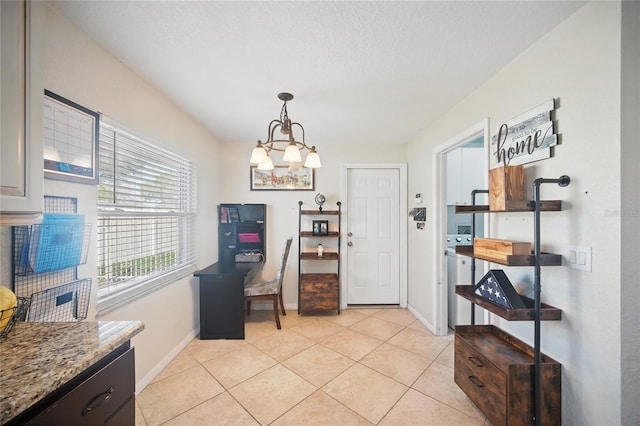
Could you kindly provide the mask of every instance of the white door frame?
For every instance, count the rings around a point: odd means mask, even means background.
[[[346,230],[346,218],[348,214],[348,171],[351,169],[393,169],[399,171],[399,194],[400,198],[399,215],[399,239],[400,307],[407,307],[407,207],[407,163],[348,163],[341,165],[341,178],[342,184],[341,195],[343,211],[341,229]],[[341,263],[341,309],[347,308],[347,294],[349,279],[346,266],[348,261],[347,238],[344,234],[341,239],[341,253],[344,253],[344,257]]]
[[[447,289],[444,285],[447,273],[447,259],[445,255],[447,230],[446,226],[447,208],[446,173],[446,154],[456,148],[476,138],[480,135],[484,135],[484,156],[488,160],[490,142],[489,131],[489,119],[486,118],[434,148],[432,161],[433,169],[433,205],[439,207],[434,209],[435,219],[432,223],[433,241],[433,251],[436,255],[434,264],[433,279],[435,283],[433,297],[435,317],[435,335],[446,335],[448,331],[448,298]],[[478,183],[484,187],[488,187],[488,172],[484,182]],[[485,230],[488,230],[488,215],[485,215]]]

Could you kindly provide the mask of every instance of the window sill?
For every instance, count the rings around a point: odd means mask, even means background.
[[[192,275],[197,269],[195,264],[193,264],[160,276],[144,281],[122,290],[113,292],[102,296],[98,295],[97,310],[97,316],[98,318],[139,299],[146,295],[187,276]]]

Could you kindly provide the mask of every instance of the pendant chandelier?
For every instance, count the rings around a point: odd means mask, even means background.
[[[289,93],[279,93],[278,98],[284,102],[281,111],[279,119],[275,119],[270,122],[268,129],[268,136],[266,142],[258,140],[257,145],[253,150],[250,161],[251,164],[257,164],[258,170],[272,170],[274,167],[273,162],[270,156],[270,151],[277,151],[284,152],[283,161],[288,162],[291,168],[300,168],[302,161],[301,151],[305,150],[309,150],[303,167],[312,168],[317,168],[321,167],[320,159],[315,146],[310,147],[306,145],[304,135],[304,127],[299,123],[293,122],[289,119],[287,111],[287,102],[293,99],[293,95]],[[302,133],[302,141],[296,140],[293,135],[293,126],[298,126]],[[275,135],[277,130],[287,138],[275,139]]]

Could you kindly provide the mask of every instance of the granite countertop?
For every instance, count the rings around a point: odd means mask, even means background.
[[[17,322],[8,336],[0,340],[0,425],[5,423],[28,408],[53,391],[76,376],[143,330],[144,324],[140,321],[89,321],[68,323],[42,322]]]

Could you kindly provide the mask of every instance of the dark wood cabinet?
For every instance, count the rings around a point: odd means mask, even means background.
[[[340,314],[340,286],[341,202],[337,202],[337,210],[304,210],[302,201],[299,201],[299,253],[298,257],[299,271],[298,304],[298,313],[325,311],[336,311]],[[322,256],[318,254],[317,244],[323,244],[323,251]]]
[[[301,274],[300,279],[299,293],[301,312],[311,311],[339,310],[339,292],[338,275],[333,273],[326,274],[314,273],[309,274]]]
[[[478,407],[493,425],[531,425],[534,411],[534,389],[533,385],[534,365],[533,348],[511,335],[494,326],[488,325],[456,326],[454,379],[456,383]],[[561,421],[559,414],[561,410],[561,364],[541,353],[540,374],[541,393],[540,425],[559,425]]]
[[[266,204],[231,204],[227,203],[218,205],[218,238],[219,262],[234,262],[236,254],[246,252],[252,252],[259,251],[262,255],[264,260],[266,260]]]
[[[63,425],[81,425],[126,424],[133,425],[135,421],[134,399],[135,385],[135,373],[134,350],[127,342],[50,395],[44,399],[30,410],[14,420],[19,424],[25,424],[34,426]]]

